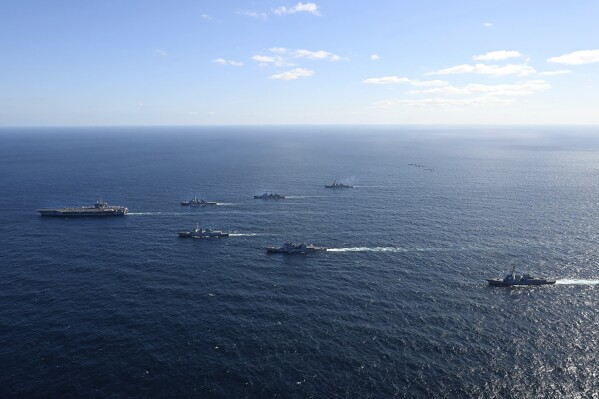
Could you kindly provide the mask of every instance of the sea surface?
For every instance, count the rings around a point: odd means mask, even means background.
[[[0,397],[120,398],[159,397],[236,398],[552,398],[597,397],[599,393],[599,129],[564,127],[458,128],[384,127],[225,127],[157,128],[66,128],[0,129]],[[109,203],[129,207],[129,216],[117,218],[41,218],[37,208],[91,205],[100,197]],[[520,271],[559,280],[553,287],[489,288],[484,278],[502,278],[514,265]],[[266,254],[266,246],[281,246],[285,241],[306,242],[332,249],[326,252],[292,256]],[[180,239],[176,232],[197,226],[234,232],[223,239]],[[219,203],[215,206],[192,208],[179,205],[194,196]],[[252,198],[267,191],[287,195],[285,200],[267,201]],[[324,189],[335,180],[355,186],[351,189]]]

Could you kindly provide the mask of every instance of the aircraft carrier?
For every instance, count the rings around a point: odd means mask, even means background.
[[[89,217],[123,216],[128,213],[128,208],[121,206],[111,206],[99,199],[93,206],[89,206],[69,208],[47,209],[40,209],[36,210],[43,216],[62,217]]]

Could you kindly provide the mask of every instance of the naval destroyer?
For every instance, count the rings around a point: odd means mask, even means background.
[[[199,223],[193,231],[181,231],[177,233],[179,237],[186,238],[213,238],[228,237],[229,233],[224,232],[220,230],[215,230],[199,228]]]
[[[352,185],[348,185],[341,183],[337,183],[336,180],[330,185],[325,185],[325,188],[331,188],[335,189],[346,188],[353,188],[353,186]]]
[[[511,273],[507,274],[503,280],[497,279],[486,279],[490,286],[515,286],[538,285],[549,285],[557,283],[555,279],[539,278],[533,277],[528,274],[516,274],[515,265],[512,269]]]

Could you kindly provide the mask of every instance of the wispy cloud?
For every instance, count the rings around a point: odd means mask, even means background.
[[[370,59],[375,61],[380,59],[379,55],[377,54],[372,54],[370,57]]]
[[[154,52],[154,54],[159,56],[164,57],[168,55],[168,54],[165,50],[161,49],[156,49],[152,52]]]
[[[482,26],[483,25],[485,27],[492,27],[493,25],[492,23],[488,22],[483,22]]]
[[[301,68],[297,68],[292,70],[272,75],[270,78],[276,80],[295,80],[302,77],[309,77],[313,75],[315,71]]]
[[[268,16],[267,13],[263,12],[253,11],[238,11],[237,14],[240,15],[244,15],[252,18],[263,19],[263,20],[267,19]]]
[[[320,16],[320,13],[318,9],[318,5],[314,3],[306,3],[299,2],[294,7],[289,7],[281,6],[271,10],[278,15],[293,14],[301,12],[305,12],[310,13],[317,16]]]
[[[542,76],[554,76],[567,74],[572,73],[572,70],[556,70],[554,71],[550,71],[540,72],[539,75]]]
[[[202,19],[207,20],[211,20],[213,19],[210,15],[206,14],[202,14],[201,17]]]
[[[418,99],[414,100],[396,99],[379,101],[374,104],[374,108],[386,109],[395,108],[399,106],[418,107],[458,108],[478,106],[490,104],[497,105],[508,105],[514,102],[513,100],[487,96],[481,96],[468,99],[435,98]]]
[[[259,63],[260,66],[266,66],[273,65],[279,67],[295,66],[295,64],[289,61],[280,55],[274,54],[276,55],[254,55],[251,59]]]
[[[270,48],[269,51],[274,53],[277,54],[285,54],[289,51],[285,48],[280,47],[276,47],[274,48]]]
[[[404,77],[390,76],[386,76],[388,77],[372,78],[364,79],[362,83],[367,84],[383,85],[384,84],[394,84],[409,83],[411,79]]]
[[[501,105],[507,105],[513,103],[516,97],[531,95],[552,88],[549,84],[543,80],[532,80],[526,82],[515,84],[492,85],[470,84],[460,87],[449,85],[421,90],[411,90],[407,94],[418,95],[428,95],[433,97],[417,99],[394,99],[379,101],[373,105],[377,108],[392,108],[400,106],[423,107],[441,107],[460,108],[476,106],[480,106],[488,104]],[[463,96],[467,98],[455,98],[455,96]]]
[[[552,57],[547,60],[548,62],[564,64],[569,65],[581,65],[599,62],[599,49],[594,50],[585,50],[572,52],[567,54],[555,57]]]
[[[373,78],[366,79],[361,83],[373,85],[398,84],[409,84],[413,86],[421,87],[425,87],[438,86],[448,85],[448,82],[441,80],[436,80],[422,81],[414,79],[410,79],[406,77],[388,76],[387,77]]]
[[[217,64],[224,65],[234,66],[238,67],[243,66],[243,63],[241,62],[231,60],[227,60],[222,58],[218,58],[213,60],[212,61],[212,62]]]
[[[525,64],[510,64],[502,66],[495,65],[477,64],[474,65],[466,64],[456,66],[431,72],[426,75],[441,75],[464,74],[472,73],[476,74],[496,76],[514,75],[523,76],[535,74],[536,70],[530,66]]]
[[[500,97],[504,96],[509,97],[531,95],[536,92],[548,89],[552,87],[544,80],[532,80],[517,84],[488,85],[478,84],[469,84],[463,87],[447,86],[423,90],[412,90],[407,94],[425,94],[448,95],[474,95],[483,94],[489,96]]]
[[[323,50],[313,51],[302,49],[298,49],[300,50],[295,50],[294,55],[295,58],[303,58],[317,60],[323,60],[338,61],[342,59],[340,56]],[[342,58],[345,59],[347,58]]]
[[[347,58],[324,50],[312,51],[303,49],[293,50],[280,47],[270,48],[269,51],[272,55],[256,55],[252,57],[253,60],[259,62],[261,66],[273,65],[278,67],[295,66],[294,60],[306,59],[309,60],[323,60],[334,61],[347,60]]]
[[[494,51],[485,53],[485,54],[473,56],[472,59],[479,61],[499,61],[508,59],[513,58],[521,57],[523,56],[520,52],[516,51],[511,51],[501,50],[499,51]]]

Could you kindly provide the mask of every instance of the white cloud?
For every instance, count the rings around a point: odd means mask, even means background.
[[[301,68],[297,68],[292,70],[272,75],[270,78],[277,80],[293,80],[297,79],[301,77],[309,77],[313,75],[315,71]]]
[[[252,60],[259,62],[259,66],[266,66],[273,65],[279,67],[283,67],[292,66],[296,65],[279,55],[270,56],[266,55],[253,55]]]
[[[390,76],[385,77],[365,79],[362,83],[367,84],[381,85],[388,84],[401,84],[406,83],[415,86],[425,86],[427,87],[448,85],[448,82],[440,80],[421,81],[404,77]]]
[[[409,92],[409,94],[425,94],[448,95],[471,95],[482,94],[495,97],[505,96],[509,97],[518,96],[531,95],[538,91],[546,90],[552,87],[546,81],[542,80],[533,80],[517,84],[488,85],[478,84],[469,84],[463,87],[447,86],[423,90],[414,90]]]
[[[484,22],[482,25],[485,27],[492,27],[493,25],[492,23],[488,22]]]
[[[599,49],[595,50],[585,50],[572,52],[561,56],[552,57],[547,60],[548,62],[565,64],[568,65],[580,65],[594,63],[599,63]]]
[[[268,50],[276,54],[285,54],[289,51],[285,48],[275,47],[276,48],[271,48]]]
[[[509,100],[487,96],[481,96],[468,99],[429,98],[425,99],[411,100],[395,99],[397,100],[383,100],[374,104],[375,109],[376,108],[388,109],[400,106],[421,107],[434,107],[445,108],[443,107],[459,108],[477,106],[489,104],[498,104],[507,105],[513,102],[513,100]]]
[[[312,51],[303,49],[295,50],[286,49],[286,48],[275,47],[268,50],[273,54],[271,55],[256,55],[252,57],[253,60],[259,62],[261,66],[273,65],[278,67],[295,66],[294,59],[323,60],[335,61],[346,60],[348,59],[324,50]]]
[[[255,61],[262,63],[267,63],[265,64],[271,63],[275,63],[276,61],[276,57],[270,56],[259,55],[255,55],[251,58]]]
[[[425,81],[415,80],[411,80],[409,83],[414,86],[419,87],[427,87],[444,86],[450,84],[446,81],[440,80],[431,80]]]
[[[303,49],[299,49],[294,52],[295,58],[303,58],[317,60],[327,59],[331,61],[338,61],[342,59],[342,57],[332,53],[325,51],[321,50],[317,51],[312,51]]]
[[[202,14],[201,17],[203,19],[208,20],[212,20],[212,17],[210,15],[206,14]]]
[[[520,52],[516,51],[511,51],[501,50],[499,51],[494,51],[485,53],[485,54],[473,56],[473,60],[484,61],[492,61],[505,60],[511,58],[515,58],[523,56]]]
[[[392,84],[409,83],[411,79],[404,77],[400,78],[396,76],[387,76],[389,77],[373,78],[366,79],[361,83],[368,84],[378,84],[376,85],[385,84]]]
[[[376,54],[372,54],[370,57],[371,60],[375,60],[375,61],[380,59],[380,57]]]
[[[251,11],[238,11],[237,14],[242,15],[244,15],[252,18],[263,19],[267,19],[267,14],[263,12]]]
[[[508,105],[514,102],[514,97],[531,95],[537,92],[549,89],[551,86],[543,80],[531,80],[520,84],[502,85],[493,85],[471,84],[461,87],[457,87],[448,85],[424,90],[411,90],[407,94],[418,94],[433,95],[433,97],[418,99],[395,99],[379,101],[373,105],[377,108],[391,108],[399,106],[424,107],[439,107],[462,108],[489,104],[498,105]],[[469,98],[451,98],[456,95],[461,96],[469,96]]]
[[[471,73],[485,75],[498,76],[513,75],[524,76],[536,73],[536,70],[528,65],[522,64],[509,64],[504,66],[480,64],[471,65],[465,64],[456,66],[431,72],[427,75],[441,75],[460,74]]]
[[[211,61],[214,63],[218,63],[217,64],[234,66],[238,67],[243,66],[243,63],[241,62],[231,60],[227,60],[222,58],[218,58]]]
[[[321,16],[318,10],[318,6],[314,3],[305,3],[299,2],[294,6],[289,8],[284,6],[277,7],[277,8],[272,10],[275,14],[279,15],[290,14],[294,14],[300,12],[307,12],[317,16]]]
[[[554,70],[556,71],[552,71],[540,72],[539,75],[542,76],[553,76],[567,74],[572,73],[572,70]]]
[[[155,49],[154,51],[154,55],[155,54],[159,56],[163,56],[162,57],[169,55],[168,54],[165,50],[159,49]]]

